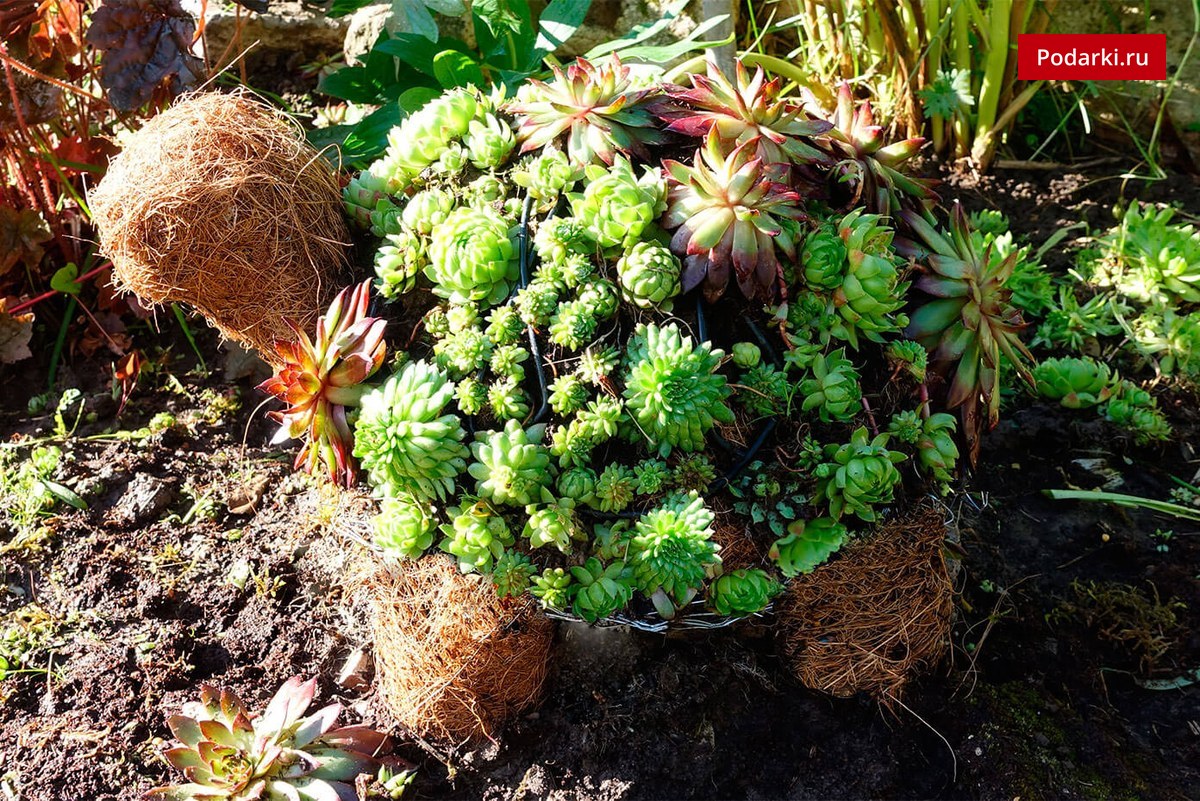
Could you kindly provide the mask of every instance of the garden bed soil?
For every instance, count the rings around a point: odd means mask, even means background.
[[[867,699],[835,700],[804,689],[786,672],[763,622],[716,633],[674,636],[560,623],[555,661],[542,707],[511,724],[496,743],[450,751],[400,737],[401,754],[420,765],[409,797],[478,799],[791,798],[1193,798],[1200,794],[1200,686],[1146,690],[1145,680],[1169,680],[1200,668],[1200,534],[1194,525],[1135,511],[1050,501],[1040,490],[1079,485],[1166,498],[1172,474],[1192,481],[1198,467],[1196,397],[1164,397],[1178,436],[1167,446],[1137,449],[1088,416],[1039,406],[1012,410],[985,443],[979,469],[956,507],[963,559],[951,654],[942,669],[916,683],[888,710]],[[34,671],[0,681],[0,795],[25,801],[130,799],[173,778],[158,753],[169,734],[163,720],[207,682],[232,688],[259,708],[290,675],[319,675],[321,699],[338,698],[370,724],[392,725],[374,691],[356,692],[335,683],[349,654],[369,644],[361,589],[345,581],[346,544],[336,531],[343,515],[361,514],[361,500],[290,473],[291,452],[264,447],[271,433],[250,378],[198,377],[183,357],[144,381],[116,424],[116,404],[104,400],[110,367],[101,360],[71,364],[60,381],[83,390],[95,415],[62,446],[71,459],[59,478],[90,501],[90,510],[53,517],[41,546],[0,552],[3,622],[26,621]],[[949,176],[946,195],[958,194],[970,209],[997,206],[1034,242],[1082,218],[1095,227],[1110,225],[1121,182],[1102,174],[1000,172],[980,180]],[[1,374],[3,435],[46,435],[53,421],[23,411],[29,394],[45,379],[42,355]],[[86,440],[106,427],[137,428],[161,410],[175,413],[179,425],[141,441]],[[1125,189],[1200,210],[1200,192],[1190,178]],[[199,336],[210,363],[222,360],[210,330]],[[1171,601],[1181,602],[1174,627],[1161,622]],[[1058,271],[1070,264],[1057,252],[1047,260]],[[1165,541],[1153,532],[1172,528],[1176,535]]]

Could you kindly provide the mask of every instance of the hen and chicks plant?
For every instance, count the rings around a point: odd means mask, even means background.
[[[454,395],[454,385],[443,372],[423,361],[408,364],[378,387],[363,396],[360,415],[356,424],[354,453],[360,460],[370,483],[377,493],[386,497],[396,497],[406,493],[419,499],[441,500],[453,494],[456,477],[466,468],[467,447],[462,443],[465,433],[458,415],[443,412]]]
[[[272,377],[259,385],[260,389],[287,403],[287,409],[268,413],[281,426],[272,441],[274,445],[290,439],[303,439],[304,443],[295,460],[295,469],[303,468],[311,473],[322,467],[332,481],[348,487],[356,481],[357,471],[351,454],[355,443],[347,410],[359,405],[368,388],[363,383],[377,372],[386,357],[386,345],[383,338],[387,321],[368,316],[370,283],[366,282],[339,293],[324,316],[318,320],[315,341],[296,325],[291,324],[296,339],[275,343],[281,363]]]
[[[725,377],[716,373],[724,354],[706,342],[696,346],[690,336],[683,336],[678,326],[672,323],[665,326],[640,324],[628,344],[624,395],[628,413],[651,449],[665,458],[675,448],[688,452],[704,450],[705,434],[718,422],[733,422],[733,414],[725,402],[730,393]]]
[[[165,759],[188,779],[185,784],[153,788],[145,796],[160,801],[247,801],[277,799],[357,799],[355,783],[358,774],[373,774],[382,766],[398,765],[400,761],[382,756],[392,749],[388,736],[364,726],[335,726],[343,707],[334,703],[304,718],[316,694],[317,680],[295,677],[285,682],[260,716],[252,714],[233,691],[201,685],[200,701],[185,704],[182,713],[168,717],[167,724],[179,744],[166,750]]]
[[[628,541],[627,563],[631,569],[634,585],[655,603],[656,609],[665,617],[673,617],[676,608],[683,606],[694,597],[713,568],[720,563],[719,545],[712,540],[714,515],[695,492],[676,496],[640,518],[635,524]]]

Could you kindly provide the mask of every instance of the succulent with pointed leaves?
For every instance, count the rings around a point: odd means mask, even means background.
[[[297,676],[285,682],[260,716],[253,716],[234,692],[201,685],[200,702],[185,704],[182,714],[170,716],[166,722],[180,744],[165,751],[167,761],[186,776],[187,784],[153,788],[145,796],[156,801],[248,801],[252,799],[351,799],[356,797],[354,783],[359,773],[374,773],[381,765],[408,766],[399,759],[380,756],[389,752],[392,744],[386,735],[363,726],[335,727],[343,707],[334,703],[307,717],[302,717],[316,696],[317,678],[304,681]]]
[[[656,459],[646,459],[633,466],[636,482],[635,489],[638,495],[654,495],[664,490],[671,478],[672,472],[663,460]]]
[[[387,354],[383,336],[387,324],[384,320],[368,316],[370,281],[339,293],[324,316],[318,320],[315,342],[297,326],[288,321],[295,335],[295,340],[275,342],[282,363],[271,377],[257,388],[287,403],[287,409],[268,413],[280,426],[272,443],[301,438],[305,441],[294,462],[294,468],[314,472],[322,465],[330,480],[348,487],[356,481],[357,473],[351,453],[354,447],[354,436],[347,418],[347,408],[360,405],[363,396],[370,388],[363,385],[381,366]]]
[[[610,168],[590,164],[585,170],[586,178],[583,192],[569,194],[573,216],[583,224],[583,233],[600,249],[619,248],[630,248],[641,240],[665,209],[666,187],[660,169],[644,167],[640,176],[636,174],[629,160],[618,155]]]
[[[1110,396],[1117,379],[1107,365],[1087,357],[1058,357],[1044,360],[1034,367],[1032,373],[1037,393],[1043,398],[1059,401],[1062,406],[1073,409],[1089,408],[1105,402]]]
[[[714,516],[697,493],[679,495],[643,516],[636,522],[628,544],[627,564],[631,567],[635,587],[654,601],[657,609],[673,614],[673,608],[687,604],[702,586],[710,571],[720,564],[719,545],[712,540]]]
[[[716,470],[708,457],[702,453],[696,453],[685,456],[678,462],[672,472],[671,485],[675,488],[688,492],[704,493],[716,478]]]
[[[1116,386],[1113,396],[1108,402],[1105,408],[1105,417],[1114,424],[1132,432],[1137,443],[1143,445],[1153,441],[1165,441],[1171,438],[1172,428],[1158,407],[1156,399],[1148,392],[1127,380],[1123,379]]]
[[[547,568],[534,579],[533,586],[529,589],[530,594],[539,600],[543,608],[564,610],[570,602],[570,588],[572,581],[572,575],[562,568]]]
[[[546,325],[558,310],[559,296],[562,290],[561,286],[553,282],[537,278],[518,291],[514,299],[514,305],[522,321],[531,326],[540,328]]]
[[[429,265],[427,246],[422,236],[410,229],[402,227],[399,231],[387,235],[385,241],[376,253],[374,259],[374,271],[379,280],[377,284],[380,294],[389,299],[393,299],[414,289],[418,278]]]
[[[921,435],[917,441],[917,464],[919,469],[939,482],[948,483],[953,480],[953,472],[959,456],[959,452],[954,440],[956,421],[954,417],[946,413],[939,413],[928,416],[923,422]]]
[[[651,90],[634,88],[631,82],[629,69],[614,55],[595,65],[581,58],[564,70],[551,64],[554,80],[547,83],[533,79],[505,109],[516,116],[522,153],[538,149],[566,135],[565,150],[571,161],[580,164],[599,162],[611,165],[619,153],[649,161],[651,155],[647,146],[664,142],[666,137],[659,129],[646,101]]]
[[[440,527],[445,537],[439,545],[440,550],[457,557],[459,570],[464,573],[475,571],[486,574],[492,571],[495,560],[501,557],[506,547],[514,545],[514,539],[503,517],[493,511],[485,501],[475,503],[465,502],[460,506],[448,509],[453,521]]]
[[[500,420],[523,420],[530,412],[529,396],[516,380],[511,377],[506,377],[492,383],[488,389],[488,402],[494,415]]]
[[[603,512],[614,513],[623,511],[634,501],[637,483],[633,470],[628,467],[617,463],[607,465],[597,478],[593,497],[589,505]]]
[[[523,533],[534,549],[552,545],[565,554],[571,553],[571,541],[588,539],[586,533],[577,522],[574,511],[576,502],[569,498],[562,498],[548,503],[527,506],[525,510],[528,517]]]
[[[724,354],[707,342],[695,347],[691,338],[682,335],[678,326],[672,323],[665,326],[639,324],[627,345],[627,366],[624,394],[628,411],[651,451],[665,458],[675,447],[687,452],[703,451],[706,434],[716,422],[733,422],[733,413],[725,403],[731,391],[724,376],[715,373]]]
[[[518,276],[516,252],[510,236],[508,223],[491,209],[465,206],[454,210],[434,232],[429,250],[430,263],[425,273],[434,284],[434,293],[456,302],[480,300],[494,305],[504,299]]]
[[[873,507],[892,502],[895,488],[902,478],[894,465],[906,458],[903,454],[886,448],[889,438],[888,433],[881,434],[871,439],[866,427],[861,427],[852,434],[850,442],[840,446],[834,445],[826,446],[826,462],[817,467],[817,496],[823,496],[829,503],[829,513],[836,521],[847,511],[865,521],[872,522],[878,518]]]
[[[912,138],[884,146],[884,127],[875,124],[873,110],[869,101],[862,102],[857,108],[849,85],[843,82],[838,89],[837,108],[831,120],[833,128],[826,134],[835,163],[829,176],[836,197],[848,208],[863,205],[871,213],[893,216],[902,209],[929,209],[939,200],[931,182],[905,175],[900,168],[920,150],[925,140],[921,138]]]
[[[515,307],[510,304],[505,304],[492,310],[487,319],[488,323],[484,334],[498,346],[508,345],[517,343],[525,330],[525,325]]]
[[[528,350],[518,345],[512,344],[497,346],[493,351],[489,366],[493,373],[499,376],[510,377],[519,382],[524,378],[525,373],[523,365],[529,358],[530,354]]]
[[[458,415],[442,413],[454,394],[454,386],[445,374],[423,361],[408,363],[382,385],[363,396],[360,415],[355,426],[354,454],[359,458],[374,490],[383,497],[396,497],[407,492],[419,499],[443,499],[453,492],[454,480],[466,467],[467,448],[461,441],[465,435]]]
[[[431,187],[413,195],[404,207],[402,217],[404,224],[410,229],[425,236],[431,235],[435,229],[443,223],[455,207],[454,196],[444,189]]]
[[[445,370],[451,377],[458,378],[475,374],[488,364],[493,348],[492,343],[479,328],[473,327],[454,332],[437,342],[434,347],[435,360],[439,368]]]
[[[820,517],[810,520],[795,520],[788,527],[788,534],[773,543],[768,555],[777,565],[784,576],[790,578],[811,572],[825,561],[843,545],[848,535],[847,526],[830,517]]]
[[[607,441],[617,435],[624,408],[622,403],[619,399],[607,396],[602,396],[588,402],[585,408],[579,412],[573,423],[577,425],[582,436],[596,444]]]
[[[556,485],[559,494],[580,504],[592,505],[596,486],[597,476],[591,468],[584,466],[576,466],[563,471],[559,474]]]
[[[549,386],[549,393],[548,402],[552,410],[557,414],[566,416],[573,414],[583,407],[592,393],[589,388],[576,373],[564,373],[554,380]]]
[[[783,80],[777,77],[768,80],[760,67],[751,75],[739,59],[736,63],[735,81],[731,81],[714,63],[709,62],[707,75],[691,74],[691,88],[665,85],[673,104],[659,104],[658,110],[670,131],[697,138],[705,137],[715,130],[723,145],[729,148],[746,145],[763,164],[792,164],[799,165],[828,162],[829,156],[813,144],[811,138],[829,132],[832,123],[810,117],[799,104],[784,97]]]
[[[471,416],[478,415],[488,401],[488,387],[472,376],[466,376],[456,383],[455,397],[460,410],[464,415]]]
[[[573,599],[572,608],[576,615],[591,623],[610,616],[628,605],[634,591],[626,564],[620,561],[614,561],[606,566],[597,558],[592,556],[581,566],[574,566],[569,569],[574,581],[569,591]]]
[[[370,211],[370,229],[372,234],[381,238],[401,230],[405,227],[403,220],[403,214],[404,208],[395,204],[390,198],[386,197],[378,201],[374,209]]]
[[[862,410],[862,398],[859,374],[850,361],[845,358],[845,349],[839,349],[813,361],[811,377],[801,382],[800,391],[804,398],[801,408],[806,412],[816,409],[822,422],[849,421]]]
[[[540,223],[534,235],[534,248],[540,262],[539,275],[545,272],[554,273],[554,269],[565,263],[572,256],[587,256],[593,247],[586,233],[583,221],[573,217],[553,217]]]
[[[784,276],[778,253],[792,260],[796,254],[797,220],[805,219],[798,194],[778,181],[755,154],[749,142],[725,154],[715,129],[709,133],[705,146],[697,150],[692,167],[674,160],[663,161],[668,175],[667,208],[661,224],[674,232],[670,249],[683,259],[682,289],[686,292],[703,283],[704,296],[712,302],[724,293],[731,278],[735,278],[744,297],[769,302],[777,297]]]
[[[515,419],[509,419],[501,431],[478,432],[471,448],[475,461],[468,469],[470,476],[476,479],[475,494],[499,505],[526,506],[536,503],[549,503],[554,501],[547,485],[551,479],[549,451],[541,443],[545,433],[545,424],[537,425],[525,430]]]
[[[452,89],[435,98],[406,118],[388,133],[388,148],[379,163],[393,186],[405,186],[429,166],[437,162],[449,143],[465,135],[478,110],[479,98],[475,91],[470,89]]]
[[[928,360],[928,354],[924,347],[918,342],[910,340],[894,340],[889,342],[885,350],[885,355],[889,365],[897,375],[901,371],[905,372],[914,380],[918,382],[925,382]]]
[[[1015,253],[998,263],[990,258],[988,246],[981,252],[975,249],[962,207],[956,205],[949,238],[932,227],[923,217],[910,211],[900,215],[927,247],[897,241],[897,249],[927,265],[914,287],[933,297],[913,312],[905,335],[922,343],[931,354],[932,366],[943,375],[950,375],[946,406],[960,411],[971,464],[976,463],[983,425],[995,426],[999,418],[1000,392],[1000,360],[1006,358],[1024,380],[1032,385],[1032,378],[1024,362],[1033,358],[1019,336],[1024,324],[1019,311],[1009,303],[1010,296],[1004,285],[1016,259]],[[980,413],[986,409],[986,421]]]
[[[1104,257],[1096,272],[1096,281],[1102,286],[1113,286],[1123,294],[1143,302],[1171,305],[1181,302],[1200,303],[1200,233],[1194,226],[1171,222],[1178,210],[1168,207],[1156,211],[1153,207],[1134,203],[1125,213],[1120,224],[1110,231],[1101,241]]]
[[[446,305],[433,306],[423,317],[422,323],[429,336],[436,340],[443,338],[450,333]]]
[[[741,389],[738,394],[739,401],[751,414],[762,417],[778,414],[786,409],[792,385],[788,380],[785,372],[768,363],[761,363],[745,372],[739,380]]]
[[[576,373],[582,380],[599,387],[607,378],[615,373],[620,361],[620,353],[615,347],[590,347],[581,354]]]
[[[582,349],[594,336],[600,320],[591,305],[580,299],[575,299],[559,305],[549,324],[548,337],[551,342],[568,350],[575,351]]]
[[[474,119],[469,124],[468,130],[463,140],[469,159],[473,166],[481,170],[489,170],[500,166],[509,156],[516,144],[515,134],[507,122],[493,114],[488,113],[481,119]]]
[[[1153,358],[1156,369],[1164,375],[1179,374],[1186,377],[1200,377],[1200,314],[1159,305],[1151,307],[1133,321],[1132,332],[1137,350],[1145,356]]]
[[[395,497],[384,498],[380,506],[380,511],[372,520],[375,545],[381,549],[385,557],[397,561],[404,559],[416,559],[433,544],[434,517],[429,504],[406,494]]]
[[[670,249],[656,242],[638,242],[617,261],[617,271],[624,299],[642,308],[670,311],[673,307],[673,300],[681,291],[680,279],[682,266]]]
[[[883,342],[883,335],[898,330],[906,320],[897,320],[895,314],[903,305],[908,284],[900,284],[896,263],[897,259],[891,248],[893,232],[881,223],[878,215],[864,214],[857,208],[839,223],[839,233],[847,247],[846,268],[840,284],[834,289],[833,298],[837,311],[845,321],[848,341],[857,349],[859,333],[873,342]]]
[[[894,414],[888,423],[887,432],[899,441],[909,445],[915,445],[922,435],[923,429],[923,423],[920,412],[916,410],[903,410]]]
[[[580,166],[572,163],[564,152],[553,149],[546,149],[535,156],[529,157],[522,161],[514,171],[512,177],[514,183],[527,189],[529,194],[545,208],[552,206],[559,196],[572,188],[582,178],[583,172]]]
[[[782,591],[782,586],[764,571],[757,569],[740,569],[721,575],[710,584],[707,593],[708,604],[717,614],[725,616],[742,616],[761,612],[775,595]]]
[[[505,549],[501,555],[495,559],[491,574],[491,578],[499,597],[504,598],[520,596],[529,589],[532,576],[536,573],[536,569],[528,556],[511,549]]]
[[[731,358],[734,364],[743,369],[749,369],[758,365],[761,360],[761,351],[759,347],[753,343],[747,342],[738,342],[733,345],[731,349]]]

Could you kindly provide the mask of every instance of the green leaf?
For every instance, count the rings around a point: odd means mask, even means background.
[[[85,510],[89,507],[81,497],[71,490],[63,485],[48,479],[43,478],[38,480],[45,488],[51,494],[59,500],[79,510]]]
[[[392,0],[393,16],[407,20],[409,28],[412,32],[425,38],[432,42],[437,42],[439,37],[439,31],[437,23],[423,0]]]
[[[82,284],[77,280],[79,273],[78,266],[74,263],[69,263],[55,271],[51,279],[50,286],[55,290],[70,295],[78,295],[82,288]]]
[[[9,669],[10,665],[7,659],[0,655],[0,681],[2,681],[7,677],[7,673]]]
[[[726,39],[711,41],[699,41],[699,37],[726,20],[728,15],[720,15],[701,23],[685,38],[667,45],[659,46],[635,46],[619,48],[614,51],[624,60],[640,60],[658,64],[667,63],[695,50],[701,50],[733,43],[736,37],[731,33]]]
[[[331,17],[338,18],[347,15],[376,1],[374,0],[334,0],[326,14]]]
[[[583,22],[591,4],[591,0],[554,0],[545,9],[539,18],[537,39],[532,56],[527,63],[532,72],[545,55],[553,52],[570,39]]]
[[[436,55],[433,60],[433,65],[435,76],[441,85],[447,89],[467,86],[486,87],[486,79],[479,65],[467,54],[454,50],[444,50]]]
[[[383,152],[387,146],[387,135],[394,126],[399,124],[406,115],[400,102],[392,102],[384,105],[358,122],[346,136],[342,144],[343,158],[349,163],[370,161]]]
[[[405,116],[418,110],[442,93],[434,89],[422,87],[416,87],[405,92],[400,96],[398,104]]]
[[[418,35],[409,33],[402,33],[376,45],[376,49],[399,60],[421,74],[436,78],[435,61],[438,56],[449,49],[468,54],[470,50],[464,42],[448,37],[441,39],[439,43],[432,42]]]

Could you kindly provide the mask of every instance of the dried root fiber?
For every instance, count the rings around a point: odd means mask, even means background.
[[[181,301],[196,308],[227,337],[256,348],[267,360],[275,361],[274,340],[295,338],[286,322],[288,318],[308,331],[342,283],[348,259],[349,235],[343,213],[339,184],[333,169],[307,144],[299,128],[287,117],[249,95],[208,92],[189,96],[153,119],[132,137],[89,197],[103,252],[112,260],[117,284],[150,305]]]
[[[908,681],[941,661],[948,644],[954,594],[943,551],[946,529],[943,510],[928,502],[903,516],[888,520],[868,536],[845,547],[835,560],[791,582],[777,602],[777,635],[781,650],[799,680],[806,686],[842,698],[865,692],[887,705],[897,699]]]
[[[534,705],[539,699],[548,668],[554,627],[529,598],[499,600],[493,586],[480,575],[461,575],[450,559],[438,554],[377,571],[366,584],[374,607],[373,625],[380,695],[397,720],[417,735],[452,744],[479,737],[488,737],[507,720]]]

